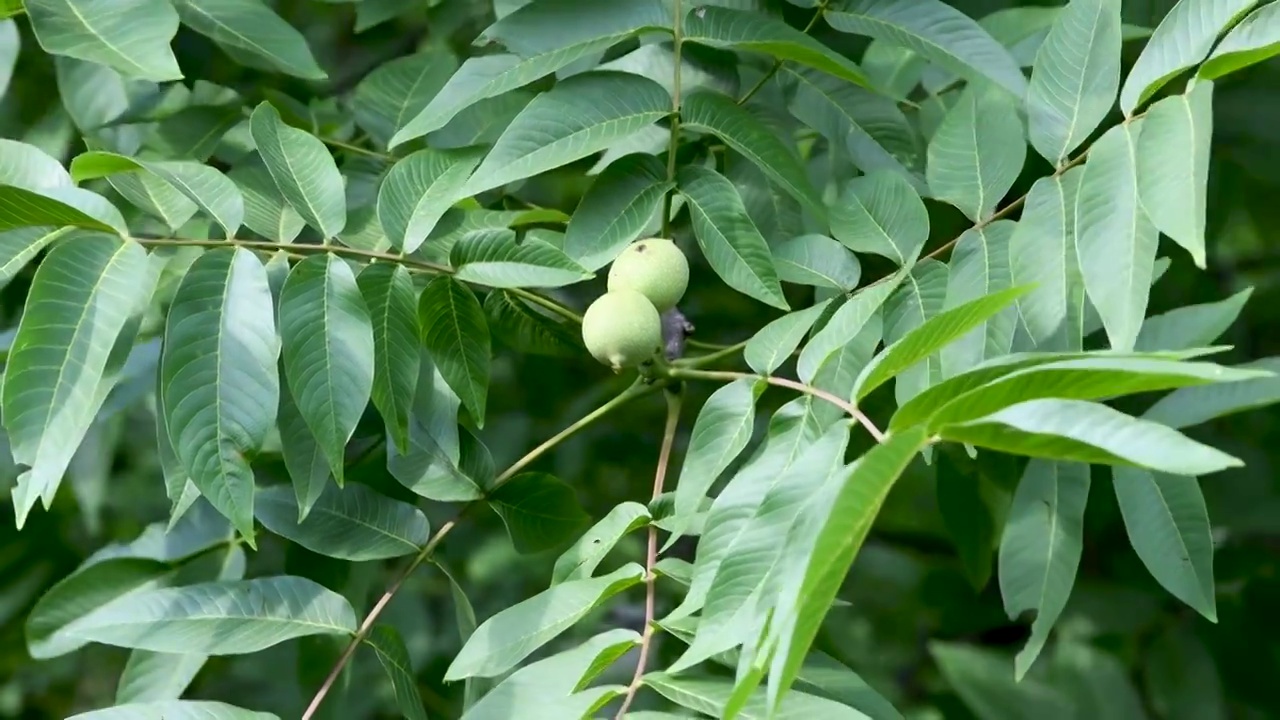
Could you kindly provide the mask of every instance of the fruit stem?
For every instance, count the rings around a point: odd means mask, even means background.
[[[787,388],[823,400],[840,408],[856,420],[878,443],[884,440],[884,433],[863,413],[855,405],[828,392],[800,382],[781,377],[730,371],[713,371],[684,367],[673,367],[666,371],[668,377],[678,379],[705,380],[729,382],[741,379],[763,381],[775,386]]]
[[[632,680],[628,686],[621,706],[615,716],[615,720],[623,720],[642,683],[654,632],[656,583],[655,568],[658,556],[657,527],[651,523],[648,528],[645,582],[646,586],[644,627],[639,648],[639,655]],[[679,389],[668,388],[665,394],[667,402],[667,416],[651,497],[651,505],[663,492],[671,452],[677,430],[683,394]]]

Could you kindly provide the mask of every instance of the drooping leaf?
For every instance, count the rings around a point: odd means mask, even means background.
[[[240,190],[244,205],[244,225],[254,232],[272,241],[288,243],[294,240],[306,224],[302,217],[286,201],[264,163],[256,158],[252,161],[239,163],[227,174]]]
[[[1023,167],[1027,154],[1023,127],[1013,98],[1001,91],[984,86],[971,86],[962,93],[956,103],[947,113],[929,143],[926,175],[930,189],[936,198],[951,203],[975,222],[988,219],[1015,182]]]
[[[70,624],[65,631],[74,636],[104,644],[162,652],[195,652],[211,655],[228,655],[252,653],[295,638],[319,634],[344,634],[356,631],[356,618],[348,600],[305,577],[275,576],[249,580],[202,583],[182,587],[146,589],[114,600]]]
[[[992,553],[997,525],[990,504],[984,494],[985,481],[980,472],[964,472],[946,451],[935,454],[936,490],[939,511],[946,531],[955,547],[965,574],[971,585],[977,590],[982,590],[990,580],[992,569]]]
[[[788,310],[768,244],[749,217],[736,188],[728,179],[713,170],[694,165],[681,167],[677,179],[678,186],[690,209],[695,236],[705,258],[720,278],[733,289],[767,304]]]
[[[1252,294],[1252,288],[1247,288],[1221,301],[1185,306],[1145,319],[1135,345],[1137,351],[1180,350],[1208,346],[1221,337],[1239,316],[1245,304]]]
[[[427,520],[421,511],[409,504],[386,497],[359,483],[351,483],[342,488],[329,486],[303,520],[299,520],[299,507],[291,489],[278,485],[258,490],[255,500],[255,517],[270,531],[325,556],[356,562],[391,558],[414,553],[427,542],[429,531]]]
[[[461,191],[462,195],[472,195],[553,169],[600,151],[670,113],[670,97],[659,84],[642,76],[610,71],[593,71],[575,75],[559,82],[550,90],[536,97],[512,120]]]
[[[342,178],[333,159],[321,140],[307,132],[285,124],[276,108],[266,101],[254,108],[250,123],[253,138],[263,161],[284,198],[308,224],[320,232],[326,240],[342,232],[347,222],[347,206]]]
[[[354,121],[381,146],[385,147],[393,136],[428,105],[458,68],[458,62],[453,55],[443,48],[428,47],[412,55],[397,58],[380,65],[361,80],[354,89]]]
[[[1148,100],[1180,72],[1201,62],[1208,55],[1221,31],[1256,5],[1258,0],[1179,0],[1158,25],[1126,77],[1120,93],[1120,107],[1126,116],[1132,116],[1137,107]]]
[[[876,170],[852,180],[846,185],[838,202],[832,208],[832,233],[835,238],[854,251],[877,254],[892,259],[899,267],[908,267],[914,263],[928,238],[930,225],[927,211],[919,195],[902,174],[886,170]]]
[[[289,475],[297,503],[297,521],[305,520],[311,509],[329,485],[333,476],[328,457],[308,425],[291,392],[285,387],[279,394],[279,406],[277,416],[277,426],[280,438],[280,450],[285,468]],[[281,368],[282,377],[285,371]]]
[[[169,437],[181,467],[199,490],[252,544],[254,478],[246,456],[259,450],[276,419],[280,392],[277,365],[281,345],[275,328],[274,305],[266,272],[259,260],[249,250],[228,248],[208,251],[195,260],[177,288],[167,320],[161,367],[161,405]]]
[[[861,277],[861,267],[855,255],[835,241],[823,235],[810,234],[800,236],[775,244],[772,248],[776,268],[781,281],[839,290],[849,291],[856,287]]]
[[[1047,160],[1060,168],[1070,155],[1098,126],[1113,106],[1119,86],[1122,38],[1119,0],[1072,0],[1057,13],[1047,34],[1037,53],[1026,98],[1030,144]]]
[[[973,421],[942,426],[939,433],[943,439],[1034,457],[1101,464],[1132,465],[1175,474],[1202,475],[1241,465],[1238,459],[1195,441],[1168,427],[1132,417],[1101,404],[1071,399],[1036,399],[1015,404]]]
[[[415,677],[409,653],[399,633],[393,626],[382,624],[374,626],[365,639],[365,643],[373,650],[392,683],[398,709],[409,720],[428,720],[421,696],[416,684]]]
[[[1082,551],[1083,520],[1090,482],[1090,467],[1081,463],[1032,460],[1024,472],[1015,492],[999,548],[999,583],[1006,613],[1014,621],[1027,612],[1034,612],[1030,638],[1015,660],[1017,679],[1022,679],[1044,647],[1050,631],[1065,607],[1074,582]]]
[[[1039,351],[1074,351],[1083,348],[1085,292],[1076,250],[1076,202],[1083,169],[1074,168],[1065,173],[1037,180],[1028,193],[1021,216],[1009,241],[1010,272],[1012,284],[1030,286],[1028,292],[1018,299],[1019,317]]]
[[[482,495],[480,486],[490,478],[480,476],[471,461],[475,443],[463,444],[463,439],[470,439],[470,435],[459,431],[458,414],[461,402],[451,389],[430,357],[422,357],[411,407],[409,429],[410,445],[403,449],[397,446],[393,434],[389,438],[387,453],[388,472],[404,486],[417,494],[434,500],[456,502],[479,499]]]
[[[471,677],[494,677],[512,668],[540,647],[561,634],[602,602],[631,586],[643,580],[644,568],[632,562],[602,577],[560,583],[524,601],[502,610],[481,624],[466,642],[445,673],[447,681]]]
[[[416,251],[431,233],[439,220],[460,196],[459,191],[482,156],[475,148],[455,151],[442,151],[426,148],[413,153],[397,162],[388,172],[380,185],[377,202],[378,218],[392,246],[407,254]]]
[[[1196,265],[1202,269],[1206,267],[1205,232],[1210,148],[1213,130],[1212,100],[1214,87],[1211,81],[1198,81],[1187,93],[1162,99],[1148,108],[1136,148],[1138,189],[1143,209],[1154,226],[1189,252]]]
[[[1280,7],[1268,4],[1255,10],[1233,27],[1214,48],[1212,53],[1199,69],[1198,76],[1207,80],[1212,80],[1268,59],[1280,53]]]
[[[455,277],[462,281],[473,282],[496,288],[540,288],[565,286],[591,278],[592,274],[574,262],[558,248],[537,238],[527,238],[518,243],[515,231],[504,229],[469,233],[450,248],[450,264],[456,268]]]
[[[1146,312],[1159,234],[1140,203],[1137,159],[1138,123],[1125,123],[1112,128],[1093,144],[1081,176],[1075,211],[1076,248],[1085,290],[1101,318],[1112,348],[1123,351],[1132,350]]]
[[[960,305],[1013,287],[1009,256],[1010,241],[1017,225],[1011,221],[1001,220],[963,233],[952,251],[944,309],[952,309]],[[1018,317],[1018,308],[1011,306],[1003,309],[942,349],[940,358],[943,378],[950,377],[992,358],[1007,355],[1011,350]],[[1022,300],[1033,288],[1023,286],[1016,299]]]
[[[488,496],[489,505],[502,519],[507,528],[516,551],[524,555],[558,547],[577,534],[590,519],[580,506],[573,488],[555,476],[546,473],[528,472],[516,476],[490,492]]]
[[[70,716],[67,720],[281,720],[275,714],[244,709],[220,702],[205,700],[179,700],[175,699],[149,702],[126,703],[103,709],[85,712]]]
[[[25,0],[25,8],[38,42],[45,52],[102,64],[127,76],[158,82],[182,79],[183,75],[169,46],[178,29],[179,18],[172,5],[164,0]]]
[[[234,183],[215,168],[197,162],[185,161],[141,160],[114,153],[95,151],[79,155],[71,163],[71,173],[76,182],[121,173],[143,172],[155,175],[191,201],[221,225],[228,238],[234,237],[243,220],[245,212],[242,195]]]
[[[563,249],[565,254],[589,271],[595,271],[612,261],[623,248],[638,237],[658,212],[664,194],[672,188],[666,180],[665,169],[654,155],[634,153],[620,158],[605,168],[583,196],[566,228]]]
[[[440,276],[428,283],[419,297],[418,314],[424,344],[440,374],[461,400],[478,427],[483,427],[488,390],[491,350],[489,333],[482,306],[468,287],[448,276]]]
[[[827,47],[818,41],[778,19],[755,11],[713,6],[695,8],[688,13],[682,28],[684,40],[720,48],[767,53],[780,61],[789,61],[817,69],[850,83],[868,87],[869,81],[857,65]]]
[[[420,329],[412,277],[403,265],[391,263],[374,263],[363,269],[357,277],[357,282],[370,316],[373,339],[373,377],[371,391],[372,401],[383,417],[398,446],[409,447],[409,415],[421,359],[418,344]]]
[[[117,340],[123,337],[125,351],[132,343],[132,332],[126,330],[150,301],[156,276],[144,250],[136,243],[104,235],[89,235],[62,242],[49,253],[37,270],[5,364],[2,404],[3,421],[13,462],[28,469],[19,476],[12,495],[19,529],[39,496],[47,509],[81,441],[93,422],[121,367]]]
[[[624,536],[637,529],[646,526],[651,519],[649,508],[632,501],[626,501],[612,508],[608,514],[585,532],[575,543],[558,557],[554,567],[551,581],[552,585],[568,581],[590,578],[599,564]]]
[[[832,355],[852,341],[909,273],[909,267],[903,269],[881,282],[866,287],[837,309],[822,329],[815,333],[802,350],[797,363],[797,372],[802,382],[809,382]]]
[[[974,645],[933,641],[927,646],[943,677],[978,720],[1069,720],[1076,717],[1076,710],[1071,698],[1053,687],[1037,679],[1025,678],[1018,680],[1010,670],[1010,659],[1003,652]]]
[[[759,168],[766,176],[803,205],[824,225],[828,213],[819,193],[813,186],[794,152],[781,141],[765,123],[724,94],[705,89],[692,92],[681,104],[681,125],[692,130],[713,133]]]
[[[804,309],[789,313],[767,324],[754,334],[744,349],[744,359],[753,370],[764,375],[771,374],[792,355],[821,315],[825,312],[831,301],[827,300]]]
[[[1163,397],[1144,413],[1143,418],[1181,429],[1229,414],[1280,402],[1280,358],[1270,357],[1239,366],[1241,369],[1248,368],[1269,372],[1273,375],[1235,383],[1183,388]]]
[[[911,50],[933,63],[968,80],[988,80],[1001,86],[1020,99],[1026,91],[1026,80],[1017,64],[1007,51],[974,20],[940,0],[843,0],[824,10],[824,18],[835,30],[867,36]]]
[[[787,540],[806,552],[803,563],[786,569],[780,596],[774,607],[774,619],[768,631],[771,643],[775,643],[769,670],[769,706],[778,708],[795,680],[823,620],[887,495],[898,478],[926,442],[923,430],[913,429],[890,437],[870,450],[844,472],[835,474],[810,501],[809,509],[802,513],[797,535]]]
[[[309,48],[305,37],[260,0],[174,0],[183,24],[195,31],[211,39],[238,63],[263,70],[282,73],[307,80],[324,80],[329,76],[317,63]]]

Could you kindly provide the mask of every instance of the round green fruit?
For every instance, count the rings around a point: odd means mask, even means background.
[[[583,317],[582,336],[585,345],[594,358],[618,371],[628,367],[635,367],[659,354],[662,349],[662,333],[659,313],[650,301],[638,292],[627,290],[618,290],[605,293],[590,305]]]
[[[647,297],[660,314],[676,306],[685,294],[689,278],[689,265],[686,257],[672,240],[663,238],[649,238],[632,243],[614,260],[608,276],[608,290],[633,290]]]

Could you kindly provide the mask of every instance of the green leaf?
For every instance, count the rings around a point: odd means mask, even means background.
[[[559,319],[551,317],[545,312],[504,290],[487,293],[483,305],[488,325],[495,339],[519,353],[560,357],[578,357],[584,353],[580,330]]]
[[[1075,399],[1035,399],[1008,406],[977,420],[941,426],[939,434],[944,439],[1034,457],[1101,464],[1132,465],[1175,474],[1202,475],[1242,465],[1238,459],[1195,441],[1168,427],[1129,416],[1103,405]]]
[[[724,385],[709,397],[699,412],[690,435],[689,443],[677,481],[674,504],[674,526],[664,547],[668,548],[687,531],[712,485],[742,451],[750,440],[755,427],[755,405],[767,385],[763,380],[741,379]]]
[[[1050,669],[1053,686],[1072,698],[1076,706],[1077,715],[1102,720],[1148,720],[1148,715],[1144,708],[1143,701],[1131,677],[1130,668],[1114,654],[1077,640],[1064,639],[1056,644],[1052,653]]]
[[[952,309],[974,300],[1013,288],[1009,257],[1009,245],[1016,226],[1012,221],[1000,220],[963,233],[952,251],[944,309]],[[1017,308],[1011,306],[1003,309],[942,349],[940,358],[943,378],[950,377],[992,358],[1007,355],[1011,350],[1018,319]],[[1024,286],[1017,299],[1022,299],[1032,288]]]
[[[160,402],[167,431],[180,466],[197,488],[252,544],[254,476],[246,457],[260,449],[277,417],[280,390],[277,366],[281,342],[276,334],[274,305],[265,269],[252,252],[241,248],[210,250],[196,259],[178,286],[167,319],[161,366]]]
[[[657,82],[637,75],[610,71],[593,71],[575,75],[559,82],[550,90],[536,97],[515,117],[461,191],[461,195],[473,195],[562,166],[605,149],[670,113],[670,96]]]
[[[641,31],[669,31],[674,23],[669,6],[660,0],[636,0],[622,7],[600,7],[578,3],[574,0],[541,0],[535,3],[527,3],[500,19],[481,33],[475,44],[501,43],[510,51],[524,58],[532,58],[552,53],[573,53],[582,58],[597,51],[582,52],[583,47],[594,47],[607,40],[600,50]]]
[[[481,153],[475,149],[444,151],[427,148],[408,155],[399,161],[388,171],[378,191],[377,207],[378,217],[391,245],[405,253],[412,253],[420,247],[444,214],[460,196],[459,191],[480,159]]]
[[[710,585],[694,639],[685,653],[667,668],[671,672],[677,672],[734,647],[760,633],[757,622],[763,619],[758,594],[771,573],[789,569],[784,553],[788,529],[797,521],[805,502],[833,475],[843,475],[843,459],[849,439],[850,420],[842,420],[829,425],[821,437],[804,449],[803,454],[784,467],[765,492],[760,502],[724,546],[725,557],[718,567]],[[713,504],[713,513],[719,509]]]
[[[1073,351],[1082,349],[1085,299],[1084,283],[1076,256],[1076,217],[1077,197],[1083,168],[1074,168],[1065,173],[1037,180],[1028,193],[1021,216],[1009,241],[1009,257],[1012,284],[1030,286],[1028,292],[1018,299],[1019,317],[1038,350],[1049,351]]]
[[[725,718],[726,709],[733,701],[734,685],[726,679],[700,678],[687,678],[662,672],[652,672],[644,676],[644,684],[672,702],[700,713]],[[825,720],[861,720],[868,717],[859,711],[828,699],[797,691],[791,691],[783,698],[776,714],[770,715],[768,701],[763,692],[754,693],[735,716],[746,720],[765,720],[770,717],[789,718],[821,718]],[[659,715],[658,720],[685,717],[672,715]],[[628,713],[628,719],[639,714]]]
[[[464,720],[507,720],[515,708],[520,708],[521,716],[536,720],[557,720],[589,714],[591,707],[581,707],[588,692],[575,693],[579,688],[588,684],[600,673],[641,642],[640,636],[632,630],[614,629],[595,635],[577,646],[520,668],[506,678],[463,715]],[[637,714],[628,712],[628,719]]]
[[[295,493],[298,509],[298,521],[303,520],[329,484],[332,477],[329,461],[299,408],[291,392],[286,389],[279,393],[279,405],[277,417],[277,424],[280,440],[280,452]],[[280,375],[285,375],[283,366]]]
[[[259,0],[174,0],[183,24],[214,41],[237,63],[269,72],[278,72],[307,80],[324,80],[329,77],[316,62],[307,44],[305,37]]]
[[[284,373],[288,387],[307,426],[315,437],[338,484],[342,485],[345,449],[369,401],[373,382],[375,346],[370,316],[350,266],[335,255],[326,253],[309,257],[293,266],[280,293],[279,326]]]
[[[102,64],[118,71],[126,76],[159,82],[182,79],[183,75],[169,46],[178,29],[179,19],[171,4],[163,0],[25,0],[25,8],[38,42],[45,52]]]
[[[175,188],[155,174],[146,171],[115,174],[107,177],[107,182],[126,200],[143,211],[161,220],[172,232],[177,233],[199,210],[198,206]]]
[[[917,134],[902,111],[892,99],[814,70],[785,68],[784,77],[795,82],[794,95],[788,105],[790,112],[799,120],[820,133],[835,147],[844,149],[857,167],[867,173],[879,170],[887,170],[903,175],[919,194],[928,193],[923,180],[913,169],[922,164],[922,151]]]
[[[95,151],[79,155],[71,162],[70,171],[76,182],[122,173],[144,172],[155,175],[198,206],[222,227],[228,238],[234,237],[242,222],[245,212],[243,198],[235,184],[215,168],[197,162],[152,160],[137,159],[114,153]]]
[[[1026,99],[1030,143],[1044,158],[1058,167],[1062,167],[1071,153],[1097,128],[1113,106],[1119,86],[1122,39],[1121,35],[1120,0],[1072,0],[1057,13],[1044,41],[1037,52]]]
[[[488,481],[489,477],[479,477],[470,457],[478,448],[463,445],[461,440],[471,438],[469,434],[459,434],[458,412],[461,401],[449,387],[429,356],[421,359],[409,424],[410,444],[405,451],[396,446],[394,436],[390,436],[387,448],[388,471],[404,486],[419,495],[440,501],[466,501],[482,497],[480,485]]]
[[[1076,247],[1085,289],[1101,318],[1112,348],[1123,351],[1132,350],[1146,313],[1159,234],[1140,204],[1136,155],[1139,128],[1136,123],[1116,125],[1093,144],[1081,176],[1076,206]]]
[[[738,191],[728,179],[713,170],[694,165],[686,165],[679,170],[677,181],[680,192],[687,202],[692,219],[695,236],[704,256],[712,268],[731,288],[774,307],[788,309],[768,245],[748,215]]]
[[[31,656],[38,660],[52,658],[72,652],[86,644],[85,640],[69,635],[65,631],[68,626],[107,602],[133,593],[142,588],[153,587],[173,569],[169,564],[152,558],[124,557],[84,565],[49,588],[32,607],[25,620],[26,647]]]
[[[551,584],[590,578],[600,563],[614,548],[623,537],[633,531],[649,524],[651,517],[648,507],[632,501],[625,501],[613,507],[608,514],[589,529],[568,549],[557,558],[553,571]]]
[[[874,361],[864,369],[855,386],[855,399],[859,400],[889,379],[958,339],[1011,305],[1026,289],[1021,287],[1014,287],[983,296],[942,312],[928,320],[889,347]]]
[[[47,189],[72,187],[73,179],[59,161],[41,149],[29,144],[8,139],[0,139],[0,183],[11,185],[38,192]]]
[[[1212,622],[1217,622],[1213,566],[1213,539],[1205,502],[1196,477],[1149,472],[1140,468],[1117,467],[1113,469],[1114,488],[1130,543],[1152,575],[1164,588]]]
[[[19,273],[46,247],[59,238],[67,234],[67,229],[52,229],[48,227],[27,227],[0,233],[0,289],[4,288]]]
[[[779,61],[788,61],[817,69],[848,82],[867,87],[870,82],[856,64],[778,18],[748,10],[712,6],[696,8],[688,13],[683,25],[684,40],[719,48],[766,53]]]
[[[947,452],[941,452],[936,455],[936,488],[939,512],[946,530],[957,550],[965,575],[976,590],[982,590],[990,580],[992,568],[992,552],[996,530],[992,509],[983,492],[984,480],[980,472],[963,472]]]
[[[421,360],[418,345],[420,334],[416,292],[410,272],[402,265],[391,263],[373,263],[359,273],[357,282],[370,316],[373,334],[373,376],[371,392],[372,400],[399,447],[409,447],[409,416]]]
[[[922,429],[912,429],[889,437],[866,453],[845,472],[836,473],[810,500],[810,508],[801,515],[796,539],[805,552],[805,560],[794,567],[786,568],[781,593],[773,611],[773,621],[768,631],[771,641],[777,643],[772,656],[768,694],[770,707],[778,708],[797,676],[822,622],[887,495],[898,478],[927,441]]]
[[[3,421],[13,462],[26,468],[13,492],[17,524],[20,529],[38,496],[46,509],[51,505],[56,489],[113,384],[123,357],[115,358],[118,337],[132,345],[130,326],[151,299],[156,277],[141,245],[109,236],[91,235],[64,241],[54,248],[38,267],[6,361],[2,401]]]
[[[776,267],[781,281],[846,291],[850,291],[857,286],[861,276],[861,266],[854,254],[827,236],[808,233],[776,244],[772,249]]]
[[[1212,80],[1240,70],[1273,57],[1280,52],[1280,7],[1268,4],[1256,9],[1230,30],[1199,69],[1198,77],[1208,80]]]
[[[6,17],[10,12],[16,13],[22,10],[21,0],[0,0],[0,17],[6,18],[0,21],[0,98],[4,97],[8,90],[14,73],[16,63],[21,50],[22,41],[16,22]]]
[[[605,168],[583,196],[565,230],[564,253],[589,271],[595,271],[612,261],[622,249],[639,237],[658,212],[665,194],[673,185],[666,181],[666,170],[654,155],[633,152],[618,159]]]
[[[1206,268],[1205,233],[1209,164],[1213,125],[1213,82],[1199,81],[1187,93],[1162,99],[1148,108],[1137,143],[1137,169],[1138,189],[1142,206],[1155,227],[1188,251],[1199,268]]]
[[[344,487],[328,486],[303,520],[298,519],[301,510],[290,488],[280,485],[258,490],[255,500],[255,517],[270,531],[321,555],[356,562],[391,558],[415,553],[427,542],[429,534],[427,518],[415,506],[386,497],[359,483],[352,483]]]
[[[1230,717],[1221,677],[1214,656],[1190,623],[1180,623],[1169,627],[1153,639],[1147,649],[1143,661],[1143,677],[1150,705],[1157,716],[1174,720],[1226,720]]]
[[[160,156],[206,162],[219,147],[222,141],[232,129],[238,126],[242,119],[238,105],[229,105],[213,106],[190,106],[162,119],[157,123],[154,134],[148,141],[149,146]]]
[[[545,473],[530,472],[517,475],[490,492],[488,496],[489,505],[505,524],[516,551],[522,554],[531,554],[562,546],[569,539],[575,536],[590,519],[580,506],[573,488],[555,476]]]
[[[0,185],[0,232],[10,230],[36,226],[75,227],[124,236],[128,234],[127,225],[117,209],[105,198],[90,191],[75,187],[51,188],[38,192],[7,185]]]
[[[384,148],[394,135],[425,108],[459,67],[456,58],[444,48],[428,47],[415,54],[396,58],[380,65],[361,80],[355,88],[353,107],[355,123]]]
[[[832,230],[834,238],[856,252],[873,253],[890,259],[900,267],[909,267],[914,263],[928,238],[930,226],[928,213],[918,193],[902,174],[884,170],[874,170],[847,183],[838,203],[832,207]]]
[[[1211,50],[1219,34],[1257,4],[1257,0],[1179,0],[1158,25],[1129,72],[1120,91],[1120,106],[1126,116],[1132,116],[1137,107],[1151,98],[1160,89],[1182,71],[1203,61]]]
[[[809,383],[826,361],[853,340],[909,273],[909,268],[899,271],[882,282],[866,287],[838,308],[821,330],[814,334],[802,351],[797,362],[797,373],[803,382]]]
[[[634,562],[601,577],[560,583],[526,600],[502,610],[481,624],[466,642],[445,673],[446,682],[471,677],[495,677],[514,667],[540,647],[561,634],[602,602],[643,580],[644,568]]]
[[[1229,414],[1266,406],[1280,401],[1280,358],[1268,357],[1238,367],[1242,369],[1249,368],[1269,372],[1273,375],[1226,384],[1182,388],[1162,398],[1144,413],[1143,418],[1164,424],[1174,428],[1181,428],[1202,423]]]
[[[477,283],[495,288],[539,288],[560,287],[576,283],[594,277],[591,273],[575,263],[558,248],[542,240],[529,237],[518,243],[515,231],[505,229],[469,233],[450,248],[450,264],[457,269],[454,275],[460,281]]]
[[[138,650],[131,653],[119,680],[115,701],[118,706],[136,703],[176,700],[186,691],[195,677],[207,662],[207,656],[200,654],[184,654],[156,653]]]
[[[699,89],[684,99],[681,105],[681,126],[687,129],[715,134],[731,148],[745,157],[788,194],[800,202],[824,225],[828,214],[820,194],[813,186],[793,150],[783,143],[765,123],[725,95],[711,90]]]
[[[868,36],[880,41],[910,49],[929,61],[970,81],[991,80],[1020,99],[1026,92],[1026,81],[1017,63],[1004,48],[974,20],[939,0],[843,0],[826,9],[823,14],[828,23],[838,31]]]
[[[220,702],[203,700],[175,700],[129,703],[108,708],[80,713],[69,717],[68,720],[279,720],[278,716],[270,713],[251,711]]]
[[[332,157],[321,140],[308,132],[286,125],[281,119],[279,112],[265,100],[254,109],[250,122],[252,136],[263,161],[284,198],[306,222],[328,239],[342,233],[347,221],[347,209],[343,180]]]
[[[1135,345],[1137,351],[1180,350],[1207,346],[1219,338],[1236,320],[1253,292],[1253,288],[1247,288],[1222,301],[1185,306],[1145,319]]]
[[[887,346],[896,343],[940,312],[944,307],[949,279],[949,268],[942,262],[927,258],[916,263],[904,280],[884,304],[883,339]],[[895,399],[900,406],[942,379],[941,357],[936,354],[901,372],[895,383]],[[870,356],[858,369],[859,374],[871,361]],[[849,382],[849,391],[851,395],[857,376]]]
[[[411,660],[409,653],[398,631],[390,625],[376,625],[369,633],[364,642],[374,651],[380,663],[391,680],[397,706],[403,716],[409,720],[428,720],[416,682]]]
[[[1027,152],[1023,127],[1013,98],[1003,92],[980,86],[971,86],[962,93],[954,106],[949,110],[930,141],[926,171],[929,187],[937,199],[951,203],[975,222],[987,220],[1017,179],[1025,162]]]
[[[744,349],[744,358],[749,366],[758,373],[765,375],[771,374],[793,354],[806,335],[829,305],[831,301],[827,300],[807,308],[789,313],[767,324],[754,334]]]
[[[962,644],[933,641],[927,645],[944,678],[952,689],[979,720],[1071,720],[1077,716],[1072,699],[1050,686],[1035,679],[1016,680],[1010,670],[1008,656],[998,651]]]
[[[356,631],[356,618],[350,605],[343,597],[310,580],[301,577],[277,576],[249,580],[203,583],[181,587],[147,589],[114,600],[70,624],[65,631],[76,637],[104,644],[162,652],[193,652],[215,656],[253,653],[291,639],[320,634],[348,634]]]
[[[440,276],[429,282],[419,297],[418,314],[424,344],[443,378],[462,401],[478,427],[483,427],[489,382],[491,349],[489,332],[482,307],[468,287],[449,276]]]
[[[1083,521],[1090,483],[1090,467],[1080,463],[1031,460],[1017,486],[1001,538],[998,556],[998,575],[1005,611],[1012,621],[1027,613],[1034,613],[1030,638],[1015,660],[1016,678],[1021,681],[1044,647],[1050,631],[1065,607],[1074,583],[1082,552]]]
[[[287,203],[261,158],[254,157],[250,162],[241,162],[227,174],[241,191],[244,205],[244,225],[254,232],[272,241],[286,243],[293,242],[306,224],[302,217]]]

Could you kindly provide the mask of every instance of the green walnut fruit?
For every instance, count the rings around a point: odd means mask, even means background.
[[[672,240],[663,238],[649,238],[632,243],[614,260],[608,276],[608,290],[633,290],[647,297],[660,314],[676,306],[685,294],[689,278],[689,265],[685,256]]]
[[[594,358],[618,371],[628,367],[635,367],[659,354],[662,349],[662,333],[659,312],[643,294],[629,290],[611,290],[600,297],[590,305],[583,317],[582,336],[585,345]]]

